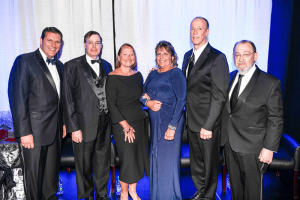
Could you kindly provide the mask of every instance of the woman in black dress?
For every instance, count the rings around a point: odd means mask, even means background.
[[[136,192],[137,181],[144,177],[144,174],[149,177],[149,143],[148,134],[145,127],[145,121],[147,117],[141,106],[139,99],[143,91],[143,78],[140,72],[134,70],[136,67],[136,55],[133,47],[129,44],[123,44],[118,51],[118,57],[115,70],[108,75],[106,85],[106,91],[108,107],[111,117],[113,126],[112,127],[113,134],[120,159],[120,173],[119,177],[122,191],[120,199],[123,200],[128,199],[128,195],[129,193],[134,200],[140,200]]]

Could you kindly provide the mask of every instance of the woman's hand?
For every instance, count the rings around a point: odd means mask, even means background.
[[[148,101],[146,106],[150,108],[151,110],[156,112],[160,110],[161,108],[162,103],[160,101],[154,100],[150,100]]]
[[[150,100],[150,98],[147,94],[146,92],[142,97],[142,99],[146,99]]]
[[[128,142],[130,143],[133,143],[135,138],[135,133],[134,135],[135,129],[134,131],[133,127],[130,126],[126,120],[122,120],[124,121],[119,122],[122,127],[123,127],[123,131],[125,135],[125,142],[126,142],[128,138]]]
[[[168,128],[166,132],[165,133],[165,138],[164,136],[165,140],[174,140],[175,132],[175,130],[172,130]]]

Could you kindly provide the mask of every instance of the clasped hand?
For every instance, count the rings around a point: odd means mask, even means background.
[[[83,140],[82,135],[82,131],[81,130],[77,130],[79,131],[72,132],[72,140],[76,143],[81,143]]]
[[[172,130],[168,128],[166,132],[165,133],[164,139],[167,140],[174,140],[175,132],[175,130]]]
[[[200,138],[204,140],[208,140],[212,138],[212,131],[209,131],[203,128],[201,128],[200,134]]]
[[[161,108],[162,103],[160,101],[154,100],[150,100],[150,98],[147,94],[146,92],[142,97],[143,99],[147,99],[150,101],[148,101],[146,106],[150,108],[151,110],[156,112],[160,110]]]
[[[257,158],[261,161],[259,162],[267,163],[269,166],[271,162],[272,162],[273,156],[273,151],[271,151],[267,149],[263,148],[260,153],[259,157]]]

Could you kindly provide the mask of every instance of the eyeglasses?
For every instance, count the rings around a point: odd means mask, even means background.
[[[93,45],[97,46],[100,46],[102,44],[99,42],[94,43],[92,42],[88,42],[86,43],[90,46],[95,46]]]
[[[242,54],[235,54],[235,59],[240,59],[241,55],[243,59],[245,59],[249,57],[250,57],[251,54],[256,53],[254,52],[250,53],[240,55]]]

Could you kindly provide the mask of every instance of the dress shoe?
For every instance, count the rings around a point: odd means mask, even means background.
[[[193,195],[195,196],[189,199],[190,200],[201,200],[203,197],[202,193],[199,191],[198,191]]]
[[[109,200],[109,197],[108,199],[107,195],[104,196],[95,198],[98,200]]]
[[[94,197],[87,197],[89,198],[85,198],[85,200],[94,200]]]

